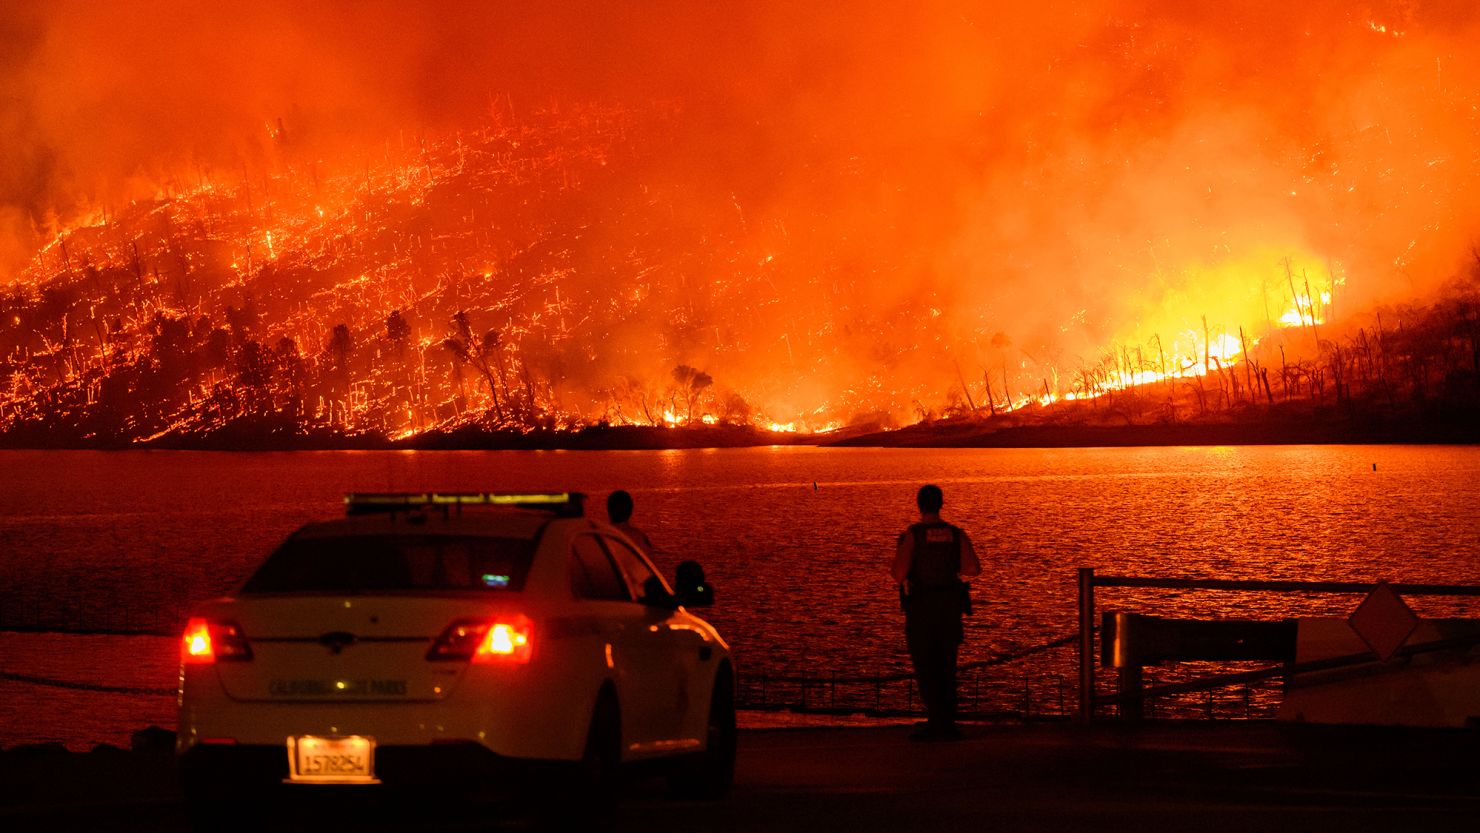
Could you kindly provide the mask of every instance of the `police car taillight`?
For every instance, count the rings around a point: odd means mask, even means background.
[[[232,622],[212,620],[193,616],[187,622],[182,641],[182,662],[189,664],[208,664],[220,661],[243,661],[252,659],[251,649],[239,626]]]
[[[527,663],[531,658],[533,623],[523,614],[485,619],[463,619],[454,622],[439,635],[428,652],[426,659],[436,661],[505,662]]]

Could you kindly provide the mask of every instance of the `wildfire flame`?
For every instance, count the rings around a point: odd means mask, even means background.
[[[1196,10],[1158,12],[1114,0],[1064,9],[894,9],[862,3],[841,27],[830,12],[763,3],[742,14],[754,40],[716,36],[738,22],[701,8],[637,23],[597,11],[582,25],[541,10],[388,11],[384,20],[329,21],[324,11],[271,9],[248,18],[60,5],[19,28],[39,32],[8,70],[20,123],[37,127],[16,140],[29,180],[0,192],[0,272],[10,286],[0,298],[0,432],[62,428],[79,436],[147,440],[255,425],[259,431],[369,433],[401,439],[464,427],[547,431],[590,425],[749,425],[781,434],[1045,408],[1143,389],[1198,391],[1212,377],[1251,388],[1262,370],[1319,358],[1342,314],[1431,290],[1453,272],[1471,233],[1450,218],[1475,215],[1480,61],[1469,46],[1480,25],[1380,3],[1356,18],[1334,1],[1272,12],[1238,26]],[[155,91],[131,110],[97,105],[131,83]],[[546,66],[554,80],[534,82],[518,73]],[[140,41],[158,45],[149,62],[135,54]]]

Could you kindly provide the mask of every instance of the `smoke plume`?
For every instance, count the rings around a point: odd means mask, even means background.
[[[1291,305],[1295,284],[1331,289],[1337,311],[1427,294],[1474,256],[1480,214],[1480,8],[1471,2],[1146,0],[817,4],[786,2],[509,3],[267,2],[208,4],[144,1],[9,3],[0,14],[0,284],[21,280],[34,254],[73,224],[207,171],[259,169],[286,133],[300,159],[340,160],[376,143],[483,123],[502,114],[571,101],[677,107],[672,138],[641,161],[642,176],[679,208],[733,231],[731,264],[709,264],[680,277],[695,338],[665,340],[652,368],[691,363],[781,415],[869,407],[901,413],[968,380],[1002,372],[1017,386],[1069,372],[1112,344],[1175,343],[1191,334],[1273,325]],[[671,328],[671,308],[654,306],[612,339],[625,345]],[[722,277],[744,273],[745,320],[733,320]],[[572,291],[597,292],[599,277],[574,273]],[[638,229],[592,229],[615,246]]]

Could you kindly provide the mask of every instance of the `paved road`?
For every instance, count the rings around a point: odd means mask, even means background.
[[[614,822],[617,833],[666,831],[730,832],[853,831],[1178,831],[1435,831],[1480,829],[1480,734],[1318,729],[1262,723],[1193,723],[1083,729],[1061,725],[971,727],[965,741],[948,744],[911,744],[906,727],[743,732],[736,787],[731,798],[714,805],[664,800],[657,784],[634,785]],[[0,828],[12,831],[185,831],[184,815],[169,779],[168,762],[121,753],[110,756],[74,755],[33,756],[27,761],[7,752],[0,761]],[[384,806],[345,819],[318,814],[269,826],[276,830],[524,830],[533,826],[526,818],[477,817],[441,818],[434,826],[422,825],[420,816]]]

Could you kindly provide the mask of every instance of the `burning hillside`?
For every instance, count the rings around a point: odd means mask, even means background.
[[[12,442],[120,444],[208,437],[397,439],[494,430],[513,433],[594,425],[735,425],[790,432],[956,416],[1114,411],[1130,422],[1174,422],[1295,400],[1382,401],[1431,397],[1475,377],[1473,284],[1440,288],[1469,269],[1480,218],[1480,62],[1468,46],[1480,20],[1466,5],[1379,3],[1361,11],[1336,2],[1244,13],[1119,1],[1023,11],[963,4],[922,11],[874,3],[842,17],[766,3],[728,10],[656,7],[649,15],[563,5],[545,12],[330,4],[309,13],[272,4],[210,13],[158,1],[100,10],[81,4],[12,12],[0,32],[13,47],[1,78],[18,161],[0,181],[0,432]]]

